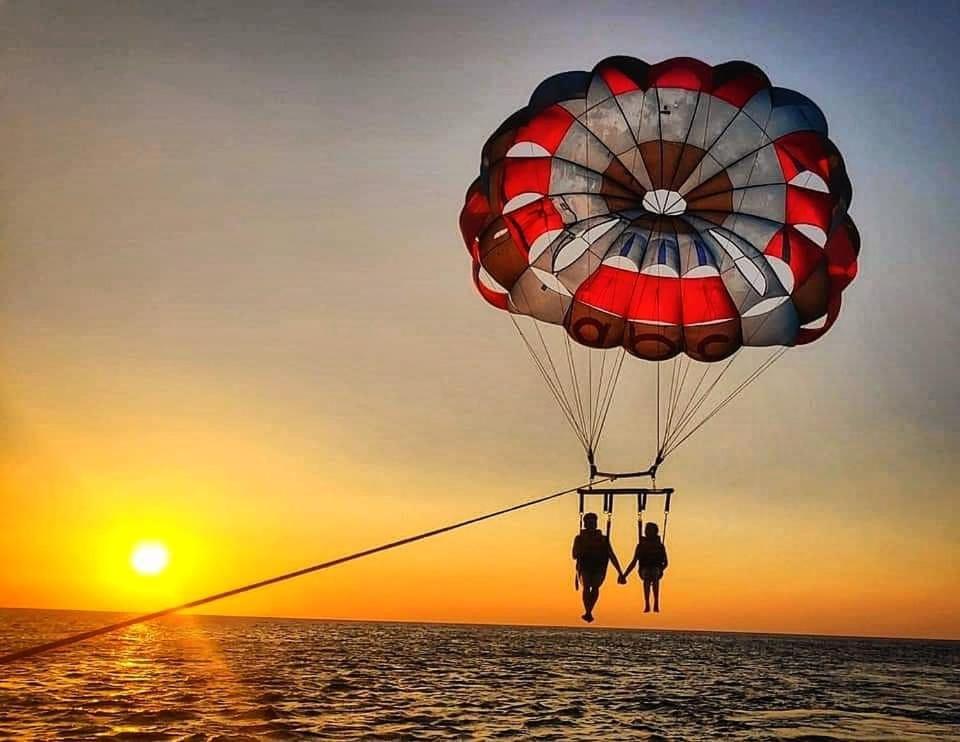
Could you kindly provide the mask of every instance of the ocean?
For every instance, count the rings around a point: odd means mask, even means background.
[[[876,740],[960,739],[960,642],[625,630],[350,622],[310,620],[179,616],[143,625],[0,668],[0,739],[152,740],[365,739],[698,740],[703,739]],[[118,615],[82,612],[0,610],[0,654],[118,619]]]

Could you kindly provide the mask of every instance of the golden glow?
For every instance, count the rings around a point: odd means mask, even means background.
[[[319,468],[308,454],[311,449],[292,435],[277,442],[265,421],[230,413],[248,402],[240,398],[201,418],[153,416],[150,437],[128,436],[137,419],[113,411],[108,429],[93,434],[75,425],[93,418],[93,409],[75,417],[35,404],[19,413],[21,448],[0,452],[0,511],[12,536],[0,540],[0,565],[32,564],[31,573],[0,567],[0,605],[142,611],[155,610],[345,554],[559,489],[575,480],[577,460],[560,450],[542,463],[531,460],[487,472],[477,465],[467,477],[455,469],[457,441],[433,441],[409,461],[386,456],[367,467],[376,431],[369,427],[348,438],[312,419],[310,444],[330,453]],[[858,474],[857,484],[825,482],[817,491],[802,477],[770,474],[768,451],[758,451],[742,458],[759,466],[732,486],[716,482],[715,472],[690,455],[673,468],[668,483],[677,486],[668,538],[671,564],[663,586],[663,614],[643,615],[639,583],[621,587],[608,578],[596,613],[601,626],[959,637],[956,550],[932,497],[911,501],[910,517],[881,475]],[[576,525],[576,500],[571,497],[326,571],[212,604],[211,613],[335,618],[578,625],[581,611],[569,552]],[[131,571],[131,548],[145,538],[163,542],[172,558],[164,571],[148,578]],[[636,538],[634,512],[626,505],[614,520],[614,545],[626,559]],[[872,518],[847,514],[864,491],[877,503]],[[25,377],[8,399],[43,398]],[[193,409],[218,396],[194,382]],[[188,389],[190,384],[170,381],[149,390]],[[52,515],[70,511],[69,521]]]
[[[155,541],[144,541],[136,545],[131,554],[130,563],[133,569],[139,574],[150,576],[156,575],[164,571],[169,563],[170,559],[169,551],[163,543]]]

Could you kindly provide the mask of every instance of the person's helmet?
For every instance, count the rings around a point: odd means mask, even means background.
[[[645,525],[644,532],[647,537],[658,535],[659,529],[658,525],[653,522],[647,522]]]

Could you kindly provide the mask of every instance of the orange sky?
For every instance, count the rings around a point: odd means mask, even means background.
[[[15,445],[6,447],[1,482],[6,530],[0,545],[0,594],[5,605],[110,609],[152,609],[292,569],[555,490],[577,480],[578,461],[572,446],[552,459],[557,471],[541,465],[507,471],[483,466],[482,456],[465,457],[470,473],[459,472],[453,444],[414,445],[371,466],[362,443],[319,425],[309,433],[276,423],[298,415],[245,415],[246,399],[225,395],[214,405],[211,389],[198,390],[197,415],[163,414],[171,395],[186,404],[186,379],[150,377],[160,391],[147,430],[139,430],[137,405],[124,413],[82,406],[66,416],[58,403],[15,421]],[[678,487],[668,539],[672,562],[664,587],[664,614],[642,617],[639,584],[607,587],[598,612],[602,625],[883,635],[957,636],[956,557],[945,522],[931,521],[924,509],[890,497],[879,481],[856,477],[858,495],[874,487],[884,509],[851,518],[843,483],[825,487],[803,472],[776,481],[774,498],[746,474],[717,486],[678,467],[670,482]],[[576,521],[575,501],[569,498],[212,606],[213,612],[351,618],[573,624],[579,613],[568,552]],[[135,576],[128,566],[129,549],[143,537],[164,540],[174,553],[171,568],[160,579]],[[616,519],[615,543],[626,557],[634,535],[632,511]],[[11,398],[35,400],[37,381],[24,379]],[[133,391],[117,379],[111,390],[131,403]],[[740,459],[749,471],[750,455]]]
[[[628,50],[656,60],[689,51],[665,28],[641,51],[628,25],[585,36],[562,25],[552,30],[556,45],[521,61],[483,52],[490,41],[525,49],[524,36],[502,17],[498,32],[446,34],[442,17],[420,14],[400,29],[378,18],[291,19],[278,35],[246,33],[259,24],[214,27],[116,8],[100,19],[53,23],[25,9],[0,31],[7,108],[0,118],[0,195],[4,228],[0,283],[0,606],[150,609],[300,567],[570,486],[584,477],[582,454],[507,321],[475,297],[455,220],[485,137],[548,74]],[[856,76],[819,57],[810,63],[803,39],[781,34],[766,39],[724,26],[697,53],[715,63],[736,54],[754,60],[786,85],[809,93],[825,109],[855,185],[854,216],[863,233],[863,270],[833,331],[809,348],[793,351],[665,465],[660,483],[678,488],[668,542],[671,558],[661,616],[643,616],[638,583],[605,589],[598,611],[600,625],[960,638],[957,401],[958,329],[953,259],[933,250],[921,272],[905,269],[903,244],[953,245],[955,229],[935,206],[947,185],[910,178],[912,127],[857,114],[850,95]],[[209,607],[219,613],[383,619],[573,624],[580,614],[569,552],[577,518],[571,498]],[[613,468],[647,465],[652,435],[649,368],[625,370],[600,460]],[[174,562],[162,578],[136,577],[127,566],[132,544],[147,537],[168,542]],[[877,90],[855,102],[871,111],[887,111],[897,91]],[[628,556],[633,536],[633,515],[618,519],[615,546]],[[924,137],[953,118],[935,111],[923,117]],[[943,86],[937,68],[916,79]],[[466,116],[465,75],[475,96]],[[911,220],[888,218],[906,203]]]

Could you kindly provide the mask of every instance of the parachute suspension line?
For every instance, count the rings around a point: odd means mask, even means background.
[[[678,417],[664,446],[664,451],[670,450],[678,437],[682,435],[687,426],[696,418],[697,414],[725,375],[732,362],[732,358],[707,385],[699,396],[691,396],[684,407],[683,411]],[[710,375],[709,373],[712,369],[707,367],[705,377]]]
[[[676,360],[674,358],[670,371],[670,382],[667,387],[666,400],[664,404],[662,400],[661,367],[663,362],[657,361],[657,432],[656,451],[658,457],[662,450],[663,443],[669,428],[670,410],[673,393],[673,379],[675,371]],[[661,426],[661,417],[663,421]]]
[[[562,351],[554,343],[552,350],[537,320],[528,318],[534,329],[526,328],[512,312],[510,319],[547,387],[563,413],[567,423],[588,455],[597,448],[610,410],[626,356],[625,348],[620,347],[615,358],[608,360],[606,355],[611,349],[584,349],[587,354],[602,353],[602,359],[593,363],[598,369],[592,371],[592,379],[582,363],[578,371],[577,364],[584,359],[575,353],[576,349],[567,333],[563,332]],[[561,352],[566,357],[564,362],[558,357]],[[584,401],[584,395],[590,396],[590,403]]]
[[[670,382],[668,386],[666,405],[663,414],[664,419],[661,433],[661,426],[660,422],[661,414],[661,406],[659,402],[661,395],[661,390],[660,371],[662,362],[657,362],[657,376],[658,418],[657,423],[658,429],[657,446],[656,450],[658,455],[662,449],[662,442],[666,435],[669,428],[669,423],[671,415],[671,406],[673,398],[676,367],[677,362],[676,357],[672,360],[670,372]]]
[[[598,445],[602,432],[601,421],[603,417],[603,409],[607,396],[607,392],[613,379],[617,359],[612,357],[609,349],[598,350],[601,358],[600,371],[594,398],[594,409],[592,422],[594,447]],[[612,359],[608,365],[607,361],[609,355]]]
[[[693,400],[696,396],[702,386],[704,381],[711,370],[711,364],[705,364],[704,370],[695,386],[689,395],[686,403],[684,404],[683,409],[679,414],[678,419],[682,421],[685,417]]]
[[[588,448],[588,444],[575,417],[575,414],[564,398],[562,389],[558,391],[551,386],[551,391],[556,399],[567,422],[574,434],[585,450]],[[551,381],[546,373],[542,374],[550,387]]]
[[[690,364],[686,356],[678,355],[672,359],[669,384],[667,390],[665,401],[663,401],[662,386],[660,375],[660,367],[663,362],[657,362],[657,434],[656,463],[662,462],[662,456],[672,429],[683,388],[683,384]]]
[[[587,354],[588,364],[587,387],[587,419],[589,423],[589,436],[591,451],[594,447],[593,410],[593,357],[594,353],[593,349],[588,349]]]
[[[710,381],[699,397],[695,400],[691,400],[692,403],[679,422],[676,431],[675,436],[680,434],[684,427],[688,425],[694,418],[735,363],[742,349],[737,349],[727,362],[721,367],[715,378]]]
[[[689,363],[684,365],[685,356],[675,356],[671,371],[671,378],[668,396],[668,403],[666,419],[663,430],[663,443],[658,439],[657,455],[662,456],[664,446],[666,445],[666,440],[670,433],[675,414],[679,401],[681,392],[686,375],[686,371],[689,367]],[[684,369],[682,376],[679,370],[682,365]]]
[[[586,443],[581,434],[572,415],[569,404],[563,395],[562,389],[558,389],[554,382],[550,377],[544,365],[537,355],[532,346],[527,339],[514,320],[514,322],[532,358],[548,388],[555,398],[572,430],[585,447]]]
[[[113,632],[131,626],[143,623],[182,611],[322,570],[456,530],[474,524],[547,502],[578,491],[589,484],[584,484],[520,503],[519,504],[397,540],[314,565],[160,610],[127,619],[46,643],[30,647],[0,656],[0,665],[27,658]],[[609,476],[597,481],[610,481]]]
[[[660,381],[661,371],[661,362],[657,360],[656,367],[656,436],[657,452],[661,451],[660,423],[661,411],[661,385]]]
[[[601,361],[596,391],[596,396],[594,394],[592,386],[590,392],[591,399],[596,398],[597,403],[594,407],[591,417],[591,435],[592,447],[596,445],[596,438],[598,434],[597,425],[599,418],[599,410],[603,385],[607,354],[601,351]]]
[[[595,397],[594,412],[592,422],[592,449],[596,450],[602,433],[605,417],[604,413],[616,381],[616,367],[620,360],[619,358],[611,362],[608,370],[607,363],[608,351],[604,350],[601,354],[601,367]]]
[[[554,375],[558,389],[559,389],[564,400],[570,410],[571,417],[575,417],[574,412],[574,406],[567,397],[566,391],[549,349],[544,338],[541,330],[536,320],[531,319],[531,323],[536,331],[540,344],[544,351],[545,356]],[[575,400],[578,400],[578,391],[576,385],[572,383],[571,393],[573,394]],[[582,415],[581,418],[581,425],[579,429],[582,430]],[[584,438],[585,434],[581,433]]]
[[[680,400],[682,391],[684,387],[689,370],[692,365],[692,361],[686,355],[682,360],[684,367],[683,373],[680,377],[677,385],[676,396],[674,404],[674,414],[676,413]],[[675,418],[672,414],[671,417],[670,423],[672,427]]]
[[[576,423],[572,408],[564,393],[558,377],[556,384],[547,371],[544,365],[513,315],[510,313],[510,318],[551,393],[552,393],[572,430],[585,449],[589,450],[589,445]]]
[[[621,365],[624,352],[622,348],[619,356],[608,364],[606,359],[610,349],[588,349],[589,358],[599,352],[601,357],[598,371],[594,372],[588,367],[588,431],[589,451],[595,453],[599,444],[608,411],[619,376],[619,369]]]
[[[580,387],[579,378],[573,358],[572,344],[568,335],[564,332],[564,345],[569,374],[570,374],[573,396],[576,403],[576,409],[583,436],[587,443],[588,450],[592,450],[592,445],[589,440],[587,426],[585,420]]]
[[[664,455],[668,455],[694,434],[714,416],[718,413],[778,360],[789,350],[789,346],[784,346],[774,350],[767,359],[743,381],[722,399],[704,418],[685,434],[673,443]]]
[[[606,396],[601,405],[602,413],[599,422],[597,436],[598,442],[604,428],[618,382],[620,377],[620,373],[624,363],[626,352],[621,346],[618,359],[614,365],[615,369],[611,374],[610,380],[608,384]]]
[[[694,403],[692,395],[688,403],[688,407],[680,418],[676,426],[669,437],[664,447],[665,451],[674,449],[673,443],[677,436],[681,435],[684,429],[695,417],[701,407],[714,389],[729,369],[739,354],[740,350],[739,348],[723,366],[718,374],[702,393]],[[709,364],[706,371],[710,370]]]

